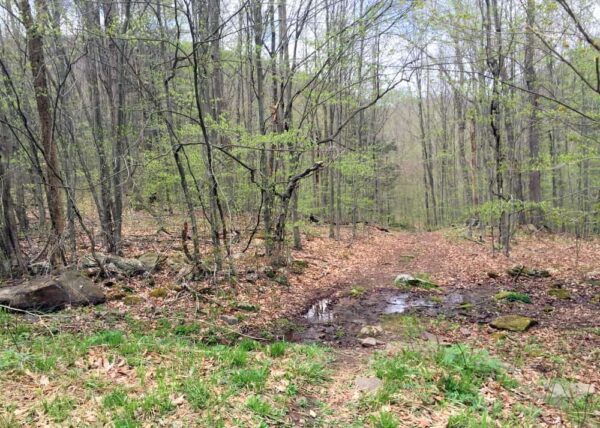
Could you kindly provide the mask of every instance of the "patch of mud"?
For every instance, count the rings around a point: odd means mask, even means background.
[[[537,326],[563,329],[600,327],[600,289],[590,285],[583,286],[575,281],[563,281],[560,285],[553,279],[540,280],[510,281],[491,280],[472,284],[454,283],[434,291],[415,288],[406,290],[390,287],[380,287],[382,280],[373,277],[369,288],[361,296],[352,296],[348,290],[340,291],[336,294],[323,295],[295,317],[290,318],[289,330],[283,334],[287,340],[303,342],[319,342],[342,347],[360,347],[359,336],[362,327],[382,323],[387,316],[399,314],[432,317],[442,316],[462,324],[476,323],[488,324],[498,316],[514,314],[530,317],[537,321]],[[495,298],[496,294],[504,289],[529,295],[533,303],[511,302]],[[559,299],[551,293],[559,287],[568,290],[568,299]],[[396,339],[385,331],[381,340],[386,341]]]
[[[295,322],[296,328],[291,340],[306,342],[320,342],[344,346],[349,345],[355,346],[361,328],[366,325],[377,324],[381,315],[412,313],[423,311],[430,311],[430,315],[434,315],[444,306],[435,302],[419,291],[413,292],[402,292],[397,289],[378,289],[370,291],[359,297],[344,296],[336,299],[331,297],[321,299],[312,304]]]
[[[309,322],[314,323],[325,323],[333,321],[332,299],[326,298],[325,299],[321,299],[312,305],[307,312],[303,315]]]
[[[412,308],[421,308],[428,307],[426,308],[436,307],[436,303],[430,300],[421,298],[416,298],[416,299],[407,293],[403,293],[393,297],[388,301],[388,305],[384,309],[383,314],[399,314],[403,313]]]

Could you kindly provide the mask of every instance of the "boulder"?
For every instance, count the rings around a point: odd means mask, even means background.
[[[530,327],[536,323],[533,319],[524,316],[518,315],[507,315],[505,316],[501,316],[493,320],[490,324],[493,327],[500,330],[504,330],[520,332],[526,331]]]
[[[57,275],[38,277],[15,286],[0,288],[0,304],[23,310],[41,310],[48,311],[57,310],[69,306],[75,306],[99,304],[105,302],[105,296],[102,288],[76,270],[66,270]]]

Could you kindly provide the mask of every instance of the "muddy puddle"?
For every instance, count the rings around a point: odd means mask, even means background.
[[[552,286],[542,286],[536,281],[525,281],[518,283],[501,284],[491,281],[469,290],[449,287],[439,292],[415,289],[401,290],[394,288],[373,288],[358,296],[351,296],[347,291],[325,297],[315,302],[297,317],[292,319],[289,327],[283,334],[287,340],[303,342],[318,342],[338,346],[359,346],[360,331],[364,327],[379,324],[394,323],[394,315],[411,315],[429,317],[443,316],[464,323],[488,324],[499,315],[518,314],[534,318],[539,324],[564,326],[570,325],[598,327],[598,305],[592,302],[590,295],[594,290],[580,289],[574,290],[570,299],[557,299],[551,295]],[[501,289],[512,289],[530,295],[535,304],[499,301],[495,296]],[[580,319],[575,323],[572,316],[573,311],[577,311]],[[583,291],[588,293],[579,295]]]
[[[363,326],[379,323],[381,317],[397,314],[404,314],[426,311],[429,315],[433,315],[442,308],[442,305],[416,292],[414,293],[401,292],[397,289],[378,289],[357,297],[345,296],[337,298],[329,297],[321,299],[313,303],[302,315],[297,321],[298,328],[294,335],[294,340],[301,341],[316,341],[342,345],[347,344],[355,344],[357,336]]]

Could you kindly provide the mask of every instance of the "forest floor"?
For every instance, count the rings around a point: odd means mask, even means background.
[[[222,277],[211,294],[196,293],[194,285],[182,286],[175,265],[168,264],[151,276],[105,280],[110,301],[100,306],[68,309],[50,315],[0,313],[0,427],[24,426],[256,426],[427,427],[600,426],[600,243],[544,233],[519,233],[509,258],[491,250],[489,241],[483,244],[466,239],[460,229],[425,232],[382,231],[366,226],[355,240],[344,229],[340,241],[327,238],[326,228],[313,228],[305,237],[305,250],[292,252],[294,262],[285,270],[266,267],[259,241],[247,252],[236,257],[236,277]],[[139,232],[128,234],[127,256],[135,256],[152,249],[178,261],[177,241],[166,235]],[[499,330],[490,325],[499,315],[524,315],[535,321],[524,333]],[[515,264],[547,271],[551,276],[540,278],[506,274]],[[398,274],[409,274],[437,287],[399,286],[393,282]]]

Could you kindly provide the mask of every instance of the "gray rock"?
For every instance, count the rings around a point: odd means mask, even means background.
[[[17,309],[30,310],[28,309],[49,311],[61,309],[68,305],[75,306],[99,304],[105,301],[105,295],[102,287],[96,284],[90,279],[75,270],[66,270],[57,275],[38,277],[15,286],[0,288],[0,303]]]
[[[382,384],[381,380],[375,377],[358,377],[355,381],[355,388],[357,391],[364,392],[374,393],[380,388]]]
[[[227,324],[230,325],[235,325],[240,323],[239,319],[234,316],[230,315],[223,315],[219,318]]]
[[[551,398],[559,399],[564,398],[577,398],[582,397],[587,395],[591,395],[595,393],[595,385],[578,382],[573,383],[555,383],[551,385],[550,390]]]
[[[251,272],[246,274],[246,281],[253,284],[257,282],[259,278],[259,275],[255,272]]]
[[[137,258],[148,271],[152,271],[157,270],[166,262],[166,256],[162,254],[151,252],[149,252],[142,255]]]
[[[359,341],[363,347],[374,347],[378,345],[383,343],[372,337],[365,337],[367,338],[359,339]]]

